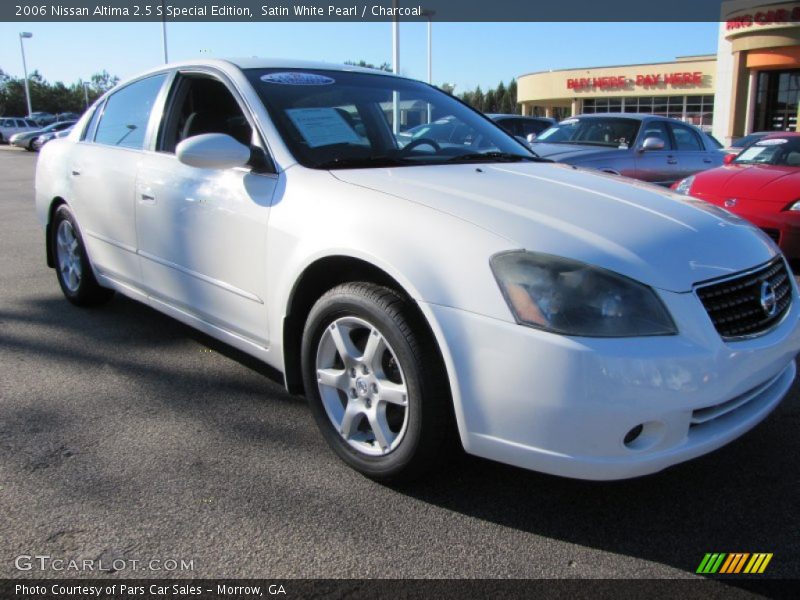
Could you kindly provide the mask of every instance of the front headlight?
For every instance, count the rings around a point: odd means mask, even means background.
[[[690,190],[696,176],[692,175],[681,180],[674,190],[677,193],[683,195],[689,195]]]
[[[623,337],[669,335],[676,334],[677,330],[667,310],[651,288],[618,274],[579,262],[550,255],[519,251],[496,254],[491,260],[491,267],[507,302],[518,323],[560,334],[591,337]]]
[[[794,211],[800,211],[800,200],[797,200],[789,205],[783,210]]]

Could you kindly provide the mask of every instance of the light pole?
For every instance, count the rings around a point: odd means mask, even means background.
[[[168,63],[167,35],[166,22],[165,4],[165,0],[161,0],[162,18],[162,42],[164,58],[164,64]]]
[[[25,89],[27,105],[28,115],[26,116],[30,117],[32,113],[32,110],[28,76],[24,48],[23,39],[32,38],[33,34],[29,32],[20,32],[19,35],[25,82]]]
[[[84,93],[85,101],[85,109],[88,109],[89,103],[88,92],[88,88],[91,84],[88,82],[84,81],[83,84]]]
[[[428,84],[432,85],[432,17],[437,13],[433,10],[424,10],[422,14],[427,18],[427,38],[428,52],[427,57],[428,61],[427,68],[427,80]],[[432,120],[432,107],[430,103],[428,103],[427,120],[429,124]]]
[[[393,61],[393,73],[399,75],[400,71],[400,67],[399,62],[400,58],[399,51],[399,29],[398,4],[398,0],[393,0],[394,18],[392,25]],[[399,95],[397,91],[393,91],[393,132],[396,136],[399,132],[400,109],[399,111]]]

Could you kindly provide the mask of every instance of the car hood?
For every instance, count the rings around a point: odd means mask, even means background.
[[[570,166],[538,163],[509,163],[429,166],[331,171],[338,180],[399,197],[444,212],[508,239],[510,246],[570,258],[605,268],[658,288],[678,292],[690,291],[694,283],[740,271],[765,262],[777,254],[777,249],[767,237],[739,218],[710,204],[647,184]],[[466,242],[443,237],[434,243],[455,244]]]
[[[536,154],[542,157],[559,162],[564,162],[575,163],[590,160],[596,158],[606,158],[615,153],[619,153],[626,152],[626,150],[614,147],[610,147],[593,145],[571,144],[557,144],[542,142],[532,144],[532,148]]]
[[[771,200],[783,202],[793,199],[800,198],[800,168],[794,167],[763,165],[729,165],[703,172],[697,175],[692,186],[692,194],[710,195],[729,198],[741,198]],[[786,190],[792,198],[785,199],[778,194],[766,193],[769,186],[769,191]]]
[[[41,130],[27,130],[22,132],[15,134],[14,139],[18,141],[21,140],[29,139],[36,136],[45,133]]]

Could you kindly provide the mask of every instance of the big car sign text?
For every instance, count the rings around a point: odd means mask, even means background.
[[[571,78],[567,80],[567,88],[579,90],[589,88],[623,88],[632,85],[644,87],[664,85],[683,86],[702,86],[703,76],[702,72],[676,72],[663,74],[637,74],[630,78],[625,76],[619,76],[584,78]]]

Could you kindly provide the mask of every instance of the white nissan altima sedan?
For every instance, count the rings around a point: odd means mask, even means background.
[[[283,373],[288,391],[305,393],[324,439],[347,464],[374,479],[408,479],[435,465],[458,440],[468,453],[535,470],[583,479],[618,479],[648,474],[719,448],[753,427],[775,408],[792,385],[800,342],[798,290],[783,256],[767,236],[725,211],[645,184],[542,160],[491,121],[445,93],[420,82],[367,69],[250,58],[232,62],[211,60],[162,66],[118,86],[95,103],[67,137],[44,146],[36,174],[36,210],[46,233],[47,258],[67,299],[79,306],[100,305],[117,292],[145,303],[266,362]],[[398,144],[399,133],[430,120],[454,123],[448,141],[421,136]]]

